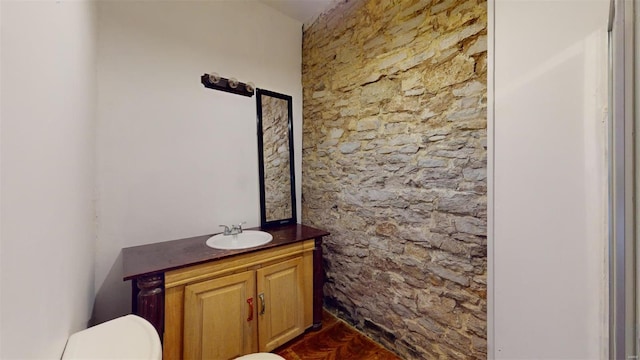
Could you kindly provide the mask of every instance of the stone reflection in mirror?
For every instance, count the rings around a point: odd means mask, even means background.
[[[292,100],[290,96],[261,89],[257,89],[257,93],[259,161],[260,165],[261,199],[261,222],[263,226],[288,224],[296,222],[294,173],[293,164],[292,113]]]

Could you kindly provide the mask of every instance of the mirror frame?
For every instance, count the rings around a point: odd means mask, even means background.
[[[294,152],[293,129],[292,104],[292,97],[288,95],[277,93],[272,91],[256,88],[257,120],[258,153],[260,186],[260,200],[261,226],[263,228],[297,223],[296,195],[295,186]],[[262,95],[278,98],[287,101],[288,111],[288,134],[290,182],[290,193],[292,208],[291,217],[282,219],[267,221],[266,216],[265,172],[264,163],[263,125],[262,106]]]

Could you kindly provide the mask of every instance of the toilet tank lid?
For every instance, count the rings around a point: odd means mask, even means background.
[[[255,354],[250,354],[242,356],[235,358],[235,360],[285,360],[284,358],[278,355],[271,353],[253,353]]]
[[[62,359],[92,359],[99,358],[122,359],[147,359],[152,360],[161,359],[162,351],[159,337],[155,329],[147,320],[135,315],[126,315],[72,334],[68,340]]]

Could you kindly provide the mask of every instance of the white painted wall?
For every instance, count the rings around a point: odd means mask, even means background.
[[[206,72],[217,72],[222,76],[253,82],[258,87],[294,96],[293,111],[298,204],[300,210],[302,88],[301,83],[301,23],[283,15],[259,2],[235,1],[161,1],[111,2],[99,2],[98,81],[98,224],[97,262],[95,283],[97,291],[95,321],[99,322],[129,311],[130,284],[122,282],[120,251],[125,247],[219,232],[219,224],[246,222],[248,227],[260,225],[255,96],[250,98],[207,89],[200,84],[200,76]]]
[[[607,89],[606,85],[608,0],[594,1],[527,1],[495,0],[494,49],[494,118],[489,120],[493,138],[490,154],[493,169],[491,194],[492,198],[490,245],[493,260],[489,294],[493,314],[489,321],[491,351],[497,359],[604,359],[607,331],[605,324],[607,290],[605,286],[606,212],[606,169],[605,162]]]
[[[96,31],[94,4],[86,1],[1,1],[1,130],[0,147],[1,177],[0,272],[1,294],[0,325],[1,359],[24,359],[28,358],[51,359],[60,357],[70,334],[85,327],[90,317],[94,292],[95,232],[94,217],[95,81],[95,53]]]

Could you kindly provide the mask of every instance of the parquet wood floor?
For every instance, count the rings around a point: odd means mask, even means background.
[[[344,322],[326,311],[323,311],[323,325],[320,331],[309,331],[277,349],[273,352],[289,360],[401,360],[399,357],[384,348],[359,332]]]

